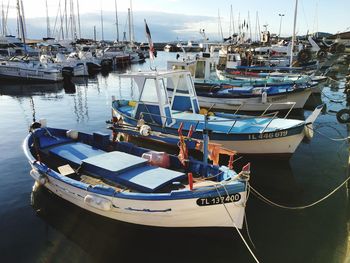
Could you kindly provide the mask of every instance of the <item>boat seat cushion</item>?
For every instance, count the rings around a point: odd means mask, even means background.
[[[82,168],[90,173],[98,176],[107,177],[111,174],[111,172],[115,175],[120,174],[128,170],[133,169],[137,167],[144,166],[149,161],[143,158],[122,152],[114,151],[115,152],[110,152],[88,158],[83,161]]]
[[[120,182],[120,183],[138,191],[148,193],[152,193],[173,182],[181,180],[185,178],[185,174],[183,173],[155,166],[145,165],[147,166],[137,168],[133,170],[130,170],[120,175],[115,180]]]
[[[137,191],[149,193],[153,192],[159,189],[169,183],[183,178],[185,175],[182,173],[158,167],[148,165],[148,161],[146,159],[122,152],[111,152],[100,155],[91,157],[83,160],[82,167],[83,170],[95,176],[99,176]]]
[[[83,160],[92,156],[104,154],[105,152],[99,149],[93,147],[89,145],[77,142],[78,143],[72,143],[66,144],[51,148],[49,151],[52,154],[77,166],[81,165],[82,161]]]
[[[131,116],[134,109],[134,107],[130,106],[126,105],[128,106],[123,106],[119,107],[119,111],[128,116]]]
[[[41,129],[39,129],[35,130],[35,137],[38,138],[40,148],[42,149],[56,145],[73,141],[73,139],[63,136],[51,136],[47,129],[43,128]],[[64,135],[66,134],[61,134]]]

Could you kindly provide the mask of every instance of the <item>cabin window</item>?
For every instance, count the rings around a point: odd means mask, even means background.
[[[194,75],[195,77],[196,64],[190,64],[188,67],[188,69],[193,77]]]
[[[156,85],[155,79],[146,79],[144,85],[140,99],[141,101],[146,102],[157,103],[158,101],[158,99]]]
[[[229,61],[236,62],[236,58],[235,55],[230,55],[229,57]]]
[[[197,61],[197,64],[195,77],[197,78],[201,78],[201,79],[205,77],[205,61]]]
[[[179,65],[173,65],[173,70],[185,70],[185,66]]]
[[[227,58],[225,57],[219,57],[219,62],[218,63],[219,65],[226,64],[226,62]]]
[[[158,80],[159,84],[159,88],[160,98],[161,102],[167,104],[169,103],[168,100],[165,89],[165,85],[166,86],[164,82],[164,79],[160,79]]]
[[[193,95],[192,84],[192,80],[190,76],[190,75],[185,74],[187,75],[182,75],[180,76],[178,86],[176,91],[179,93],[184,94],[188,94]]]
[[[187,86],[187,82],[183,75],[181,75],[179,79],[177,90],[178,93],[185,94],[189,94],[188,88]]]

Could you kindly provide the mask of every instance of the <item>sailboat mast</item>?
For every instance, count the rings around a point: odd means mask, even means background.
[[[132,43],[134,43],[135,39],[134,30],[134,26],[133,13],[132,4],[132,0],[130,0],[130,16],[131,26],[131,30],[132,36],[131,34],[132,38]]]
[[[78,23],[78,27],[79,39],[81,39],[81,30],[80,15],[79,4],[79,0],[77,0],[77,9]]]
[[[290,67],[292,67],[293,61],[293,56],[294,44],[296,36],[295,37],[296,31],[296,26],[297,14],[298,4],[298,0],[296,0],[295,4],[294,21],[293,31],[291,47],[290,58]]]
[[[68,24],[67,9],[67,0],[65,0],[64,12],[65,24],[65,30],[66,28],[65,36],[67,40],[68,38]]]
[[[234,18],[235,20],[232,9],[232,4],[231,6],[232,20],[232,27],[233,33],[234,35],[236,33],[235,26]]]
[[[249,30],[250,38],[250,42],[252,42],[252,37],[251,22],[250,17],[250,13],[248,10],[248,22]]]
[[[47,19],[46,17],[47,21],[46,21],[47,23],[47,36],[48,38],[51,37],[50,22],[48,10],[48,5],[47,0],[45,1],[46,3],[46,15]]]
[[[4,8],[3,1],[2,3],[2,35],[5,36],[5,19]]]
[[[48,11],[48,5],[47,0],[45,1],[46,3],[46,18],[47,22],[46,20],[47,24],[47,37],[49,38],[51,36],[50,27],[50,23]]]
[[[73,0],[70,0],[70,13],[71,35],[72,40],[75,40],[76,38],[76,31],[75,20],[74,7]]]
[[[6,36],[7,34],[7,24],[8,16],[9,8],[10,0],[9,0],[7,6],[6,15],[4,19],[5,23],[5,25],[4,30]]]
[[[131,19],[130,8],[128,8],[128,20],[129,34],[129,41],[131,45],[132,43],[132,37],[131,33],[132,35],[131,26]]]
[[[103,16],[102,3],[101,6],[101,37],[102,39],[100,40],[104,40],[104,27],[103,20]]]
[[[27,35],[26,26],[25,18],[24,9],[23,1],[21,0],[20,3],[21,13],[21,15],[22,25],[23,23],[22,28],[24,37],[25,39]]]
[[[219,29],[218,27],[219,31],[220,36],[221,34],[221,39],[223,40],[224,39],[223,34],[223,32],[221,22],[220,12],[218,8],[218,25]]]
[[[62,10],[61,1],[59,2],[60,6],[59,9],[60,15],[59,13],[60,17],[61,24],[60,27],[60,31],[62,38],[63,41],[65,37],[64,36],[64,14],[62,14]]]
[[[232,36],[232,4],[230,7],[230,16],[229,31],[229,37]]]
[[[95,43],[96,41],[96,26],[94,26],[93,28],[94,38]]]
[[[18,26],[19,34],[21,38],[21,40],[25,45],[25,33],[23,20],[22,13],[22,9],[21,4],[19,0],[17,0],[17,4],[18,20],[18,24],[19,24]]]
[[[118,11],[117,4],[117,0],[115,0],[115,14],[116,18],[115,16],[116,21],[116,25],[117,37],[117,42],[119,42],[119,31],[118,16]]]

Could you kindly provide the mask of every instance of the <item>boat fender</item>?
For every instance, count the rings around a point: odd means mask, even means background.
[[[311,60],[312,56],[310,49],[304,49],[300,51],[299,52],[297,56],[297,61],[303,63],[307,62]]]
[[[266,103],[267,101],[267,93],[264,91],[262,94],[262,103]]]
[[[312,139],[314,134],[313,130],[313,126],[312,123],[308,123],[310,124],[306,124],[304,128],[304,134],[307,139],[310,140]]]
[[[32,177],[34,177],[36,181],[39,185],[45,185],[48,181],[48,179],[46,175],[42,174],[38,171],[37,171],[34,169],[32,169],[30,173]]]
[[[33,122],[30,126],[29,130],[31,131],[35,131],[33,130],[37,129],[41,128],[41,123],[39,122]]]
[[[325,59],[327,56],[327,51],[320,49],[321,50],[317,51],[316,55],[318,59]]]
[[[140,129],[139,133],[143,136],[149,136],[151,132],[151,127],[147,125],[142,125],[140,128]]]
[[[348,109],[343,109],[339,111],[338,111],[336,115],[336,117],[339,123],[350,123],[350,110]]]
[[[208,110],[204,108],[201,108],[199,112],[199,114],[204,115],[206,115],[208,112]]]
[[[41,185],[45,185],[48,181],[47,177],[46,176],[41,174],[38,179],[38,183]]]
[[[112,206],[112,204],[110,200],[94,195],[87,194],[84,199],[84,203],[85,203],[95,208],[102,210],[107,211],[111,210]]]
[[[78,131],[76,130],[69,130],[66,132],[66,136],[69,138],[74,139],[72,140],[77,140],[78,138]]]
[[[45,119],[40,119],[39,122],[40,123],[42,128],[45,127],[47,127],[47,120]]]

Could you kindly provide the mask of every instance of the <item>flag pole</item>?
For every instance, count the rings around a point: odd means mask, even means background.
[[[152,62],[154,65],[154,60],[156,56],[154,47],[153,42],[151,37],[151,33],[146,21],[146,19],[144,19],[145,24],[145,28],[146,36],[148,40],[149,46],[150,65],[150,69],[156,71],[156,67],[152,68]]]

